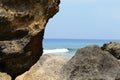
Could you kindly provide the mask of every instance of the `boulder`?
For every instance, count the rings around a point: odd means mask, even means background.
[[[114,56],[107,52],[102,50],[99,46],[95,45],[91,46],[88,46],[84,48],[78,49],[78,50],[74,56],[70,59],[67,57],[58,55],[50,54],[44,54],[34,66],[28,71],[21,75],[16,78],[16,80],[120,80],[120,63]]]
[[[115,42],[112,42],[104,44],[101,48],[105,51],[107,51],[111,54],[118,59],[120,59],[120,43]]]
[[[43,52],[42,43],[44,32],[45,26],[50,18],[54,16],[58,11],[59,10],[59,6],[58,6],[60,2],[59,0],[0,0],[0,70],[1,72],[5,72],[11,75],[13,79],[18,75],[19,75],[26,71],[34,64],[38,61]]]
[[[23,74],[17,77],[16,80],[58,80],[61,74],[60,73],[62,66],[70,59],[67,57],[58,55],[50,54],[44,54],[37,63],[33,66],[32,67],[30,70]],[[63,80],[62,78],[61,80]]]
[[[88,46],[84,48],[80,49],[76,52],[75,56],[65,64],[62,68],[61,72],[61,76],[59,80],[120,80],[120,62],[114,57],[109,53],[105,51],[104,51],[99,47],[95,45],[91,46]]]

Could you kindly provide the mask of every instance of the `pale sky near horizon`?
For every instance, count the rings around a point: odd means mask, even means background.
[[[48,24],[47,24],[44,38],[56,38],[73,39],[120,39],[120,0],[61,0],[60,9],[60,11],[51,19],[50,19]]]

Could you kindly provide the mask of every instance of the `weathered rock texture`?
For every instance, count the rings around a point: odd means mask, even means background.
[[[0,71],[0,80],[11,80],[11,79],[10,75],[9,75],[5,73],[1,73]]]
[[[58,79],[62,80],[64,80],[59,78],[61,74],[60,73],[61,69],[64,64],[66,64],[66,62],[70,59],[64,56],[55,55],[51,54],[46,54],[44,55],[43,55],[37,63],[28,71],[15,79],[18,80],[60,80]]]
[[[104,44],[101,48],[105,51],[107,51],[112,54],[112,55],[118,59],[120,59],[120,43],[115,42],[112,42]]]
[[[59,0],[0,0],[0,71],[5,72],[6,72],[12,76],[13,78],[29,69],[34,63],[36,63],[39,58],[42,54],[42,41],[44,33],[44,29],[46,24],[48,21],[48,19],[52,17],[58,12],[59,8],[58,6],[60,2]]]
[[[84,48],[78,50],[75,55],[72,59],[66,58],[68,57],[54,55],[50,54],[46,54],[42,56],[38,62],[28,71],[15,79],[18,80],[120,80],[120,63],[114,56],[107,52],[102,50],[101,48],[95,45],[93,46],[88,46]]]
[[[73,58],[69,61],[63,66],[63,70],[61,71],[62,77],[61,75],[61,80],[120,80],[120,64],[118,60],[109,53],[102,50],[101,49],[101,48],[95,45],[96,46],[89,46],[78,50]]]

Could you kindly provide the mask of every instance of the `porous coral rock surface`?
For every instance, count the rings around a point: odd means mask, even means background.
[[[34,64],[35,64],[42,54],[43,52],[42,43],[44,32],[45,26],[50,18],[54,16],[59,10],[59,5],[60,1],[58,0],[0,0],[0,70],[1,72],[5,72],[9,74],[14,78],[27,70]]]

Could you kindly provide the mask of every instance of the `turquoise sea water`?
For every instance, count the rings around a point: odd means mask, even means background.
[[[120,42],[120,40],[105,40],[91,39],[44,39],[43,42],[44,53],[52,54],[50,53],[55,54],[65,55],[71,57],[74,55],[77,50],[77,49],[90,45],[96,45],[101,46],[105,43],[114,42]]]

